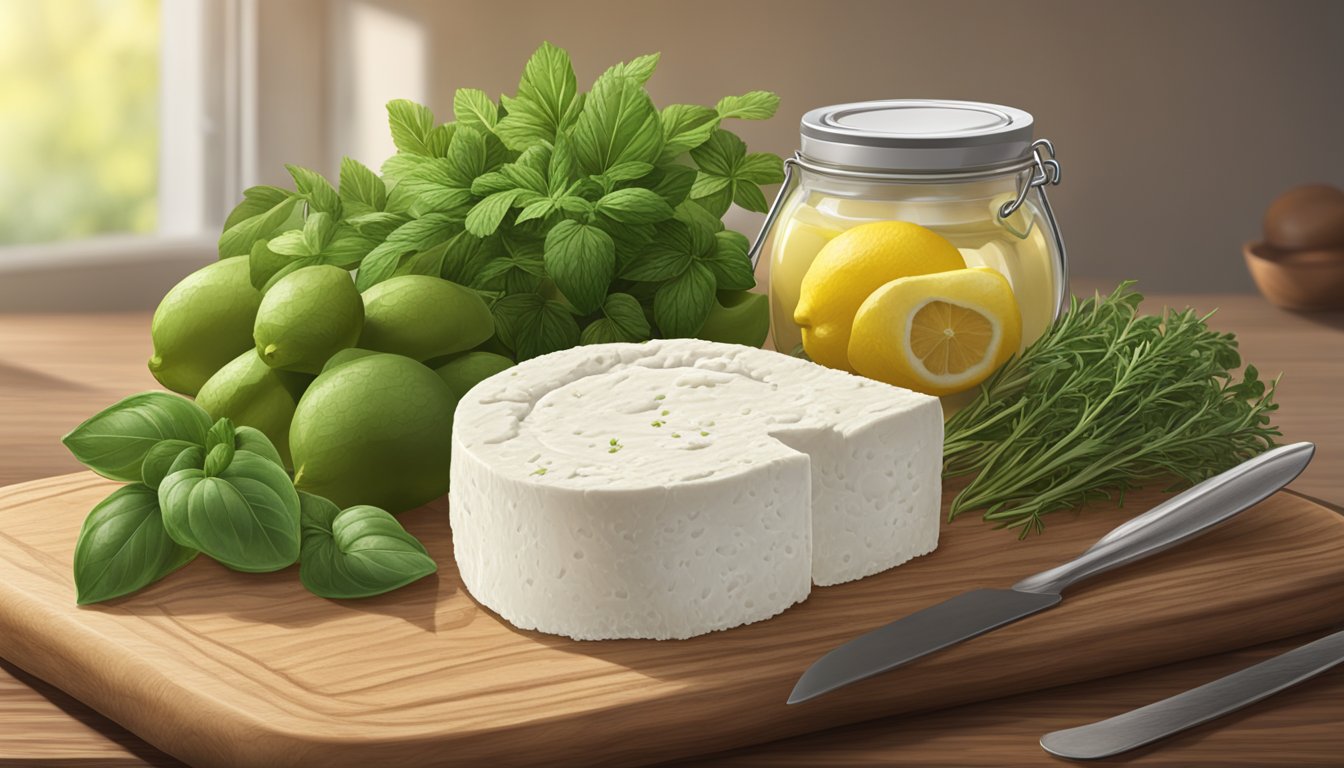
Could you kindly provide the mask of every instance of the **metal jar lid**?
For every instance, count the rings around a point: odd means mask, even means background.
[[[801,155],[804,160],[844,168],[913,173],[958,172],[1019,163],[1030,156],[1033,139],[1033,119],[1030,113],[1012,107],[968,101],[902,99],[861,102],[824,107],[807,112],[801,120]]]

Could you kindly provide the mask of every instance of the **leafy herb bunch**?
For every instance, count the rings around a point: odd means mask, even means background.
[[[764,213],[768,206],[760,185],[782,181],[781,159],[770,153],[748,153],[743,140],[721,126],[728,119],[766,120],[776,112],[778,97],[762,90],[723,99],[713,108],[678,103],[657,111],[644,88],[658,61],[656,53],[613,66],[597,78],[589,93],[579,93],[569,54],[547,42],[527,62],[515,96],[502,96],[498,105],[479,89],[458,89],[453,100],[455,121],[438,125],[429,109],[402,99],[388,103],[391,132],[398,151],[377,174],[349,157],[342,162],[338,188],[311,170],[289,166],[297,191],[266,186],[250,188],[227,220],[219,244],[220,258],[249,254],[253,283],[263,289],[288,271],[316,263],[358,269],[357,286],[362,290],[398,274],[434,275],[480,290],[491,304],[499,342],[520,360],[580,344],[696,335],[715,305],[716,292],[754,287],[746,236],[723,228],[722,217],[732,203]]]
[[[1009,361],[983,384],[975,400],[946,422],[944,477],[975,476],[952,501],[951,516],[983,507],[986,519],[1028,533],[1042,530],[1045,514],[1125,492],[1156,480],[1177,478],[1177,486],[1201,481],[1271,448],[1279,431],[1270,424],[1276,380],[1265,384],[1254,365],[1247,365],[1239,381],[1235,371],[1242,363],[1234,336],[1208,329],[1207,318],[1188,309],[1157,316],[1138,314],[1142,296],[1127,281],[1108,296],[1073,302],[1069,311],[1021,355]]]
[[[385,510],[363,505],[341,510],[324,498],[296,491],[276,449],[261,431],[222,419],[214,421],[192,401],[163,392],[147,392],[121,400],[78,426],[62,441],[77,459],[106,478],[127,482],[98,504],[85,519],[74,553],[74,573],[78,602],[85,605],[131,594],[159,580],[203,554],[238,572],[270,572],[300,562],[299,579],[312,593],[329,598],[352,598],[382,594],[433,573],[437,567],[422,545]]]

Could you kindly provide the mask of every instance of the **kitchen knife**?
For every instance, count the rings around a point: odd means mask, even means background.
[[[1059,604],[1064,589],[1083,579],[1141,559],[1192,539],[1271,495],[1297,477],[1312,459],[1314,444],[1303,442],[1275,448],[1198,484],[1116,528],[1073,561],[1022,580],[1009,589],[978,589],[955,597],[857,637],[822,656],[805,671],[788,698],[788,704],[796,704],[903,665],[934,652]]]
[[[1156,741],[1245,707],[1318,675],[1344,662],[1344,631],[1340,631],[1192,690],[1120,715],[1090,724],[1047,734],[1040,740],[1041,746],[1049,753],[1066,758],[1083,760],[1110,757]]]

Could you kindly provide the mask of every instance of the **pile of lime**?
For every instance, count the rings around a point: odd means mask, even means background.
[[[212,419],[226,418],[264,433],[277,448],[298,489],[326,498],[343,508],[358,504],[374,505],[396,514],[429,501],[447,492],[452,420],[457,401],[478,382],[513,365],[512,359],[488,350],[495,336],[494,321],[485,300],[475,291],[438,277],[411,275],[393,277],[359,293],[348,270],[324,264],[295,269],[260,291],[250,281],[247,255],[218,260],[187,277],[167,293],[154,315],[151,330],[154,351],[148,367],[163,387],[194,397]]]

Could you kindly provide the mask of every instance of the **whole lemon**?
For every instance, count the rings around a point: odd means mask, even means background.
[[[801,330],[804,350],[813,361],[834,368],[852,371],[847,355],[852,326],[859,307],[879,287],[895,279],[965,268],[966,264],[956,247],[945,238],[922,226],[903,221],[878,221],[853,227],[830,240],[820,251],[804,276],[794,317]]]

